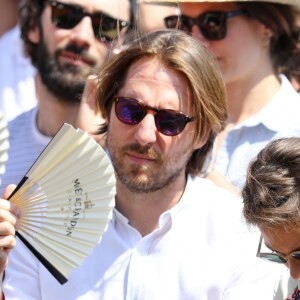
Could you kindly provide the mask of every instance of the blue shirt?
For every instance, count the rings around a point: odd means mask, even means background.
[[[225,139],[218,153],[214,166],[235,186],[242,188],[244,183],[247,169],[249,163],[267,143],[278,138],[296,136],[300,136],[300,95],[296,92],[291,84],[285,76],[280,75],[281,82],[281,86],[279,90],[269,103],[265,106],[257,113],[242,123],[232,128]]]

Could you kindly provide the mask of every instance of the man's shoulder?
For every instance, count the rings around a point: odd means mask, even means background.
[[[196,176],[188,179],[187,191],[192,194],[194,199],[201,199],[206,202],[218,204],[224,200],[229,202],[234,204],[232,205],[239,205],[240,207],[241,202],[241,198],[225,189],[218,186],[208,179],[203,178]]]
[[[189,178],[185,193],[184,192],[185,201],[188,205],[191,211],[199,212],[203,217],[207,216],[208,217],[214,215],[221,219],[225,219],[229,216],[235,216],[235,219],[241,221],[242,217],[242,199],[236,195],[214,184],[211,180],[196,177],[194,178]]]
[[[195,243],[203,244],[203,240],[210,240],[213,238],[213,244],[217,244],[226,247],[232,242],[236,243],[237,239],[247,239],[251,245],[255,248],[259,237],[255,231],[251,232],[244,219],[242,211],[243,206],[241,198],[226,190],[217,186],[208,179],[195,178],[191,178],[188,182],[185,193],[182,198],[182,204],[178,203],[179,206],[174,217],[174,223],[180,224],[181,232],[190,232]],[[190,239],[188,236],[185,240],[186,240]],[[254,244],[252,243],[254,238]]]
[[[27,129],[32,126],[33,122],[32,121],[36,113],[36,108],[32,108],[31,110],[24,112],[19,115],[10,121],[8,123],[8,128],[11,133],[14,134],[14,130],[23,130]]]

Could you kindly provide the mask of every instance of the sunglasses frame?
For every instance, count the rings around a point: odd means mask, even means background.
[[[53,0],[48,0],[47,2],[51,8],[51,20],[54,25],[58,28],[65,29],[71,29],[77,26],[81,22],[83,18],[87,16],[91,18],[92,26],[95,37],[103,42],[110,42],[114,40],[122,29],[129,26],[130,22],[125,21],[118,19],[116,19],[102,12],[89,13],[82,7],[80,5],[74,4],[65,3]],[[61,8],[66,9],[64,8],[69,8],[72,13],[76,13],[80,18],[77,23],[74,24],[72,23],[73,26],[62,26],[55,18],[65,18],[69,16],[55,16],[54,8],[60,9]],[[108,30],[110,31],[115,30],[116,32],[115,36],[113,37],[108,36],[102,29],[102,24],[103,20],[108,20],[111,22],[115,22],[116,28]],[[95,26],[95,18],[99,18],[101,20],[99,26]],[[67,22],[69,21],[65,21],[65,23]]]
[[[225,38],[227,33],[227,19],[233,17],[241,15],[246,13],[245,10],[239,9],[241,10],[235,10],[227,12],[223,11],[208,11],[201,14],[194,18],[183,14],[181,15],[175,15],[169,16],[164,18],[165,25],[168,29],[168,20],[172,20],[177,19],[177,26],[172,28],[180,29],[180,25],[182,22],[189,31],[181,30],[190,34],[192,33],[192,26],[196,25],[204,37],[208,40],[220,40]],[[219,30],[219,34],[214,37],[209,36],[208,31],[205,31],[204,27],[205,23],[204,24],[206,17],[210,14],[217,14],[221,17],[219,19],[220,21],[220,25],[222,21],[222,27],[223,31]]]
[[[118,119],[123,123],[127,125],[136,125],[140,123],[142,121],[149,111],[155,112],[154,116],[155,122],[156,127],[159,132],[167,136],[175,136],[181,133],[185,128],[187,124],[188,123],[194,121],[194,117],[188,116],[179,111],[174,110],[170,109],[160,109],[145,105],[138,100],[134,98],[128,97],[118,96],[113,97],[115,104],[115,113]],[[125,99],[125,100],[134,102],[135,103],[140,107],[141,107],[141,111],[143,112],[143,117],[139,121],[134,124],[128,123],[121,119],[117,111],[117,105],[121,99]],[[166,130],[166,132],[164,132],[159,124],[158,125],[157,114],[160,112],[172,112],[177,115],[183,117],[183,122],[184,124],[182,128],[178,128],[178,129],[175,133],[171,134],[165,133],[172,130]]]
[[[263,239],[263,237],[261,234],[257,251],[256,256],[267,261],[282,264],[284,264],[288,262],[289,258],[292,258],[298,261],[300,260],[300,250],[296,251],[294,251],[291,253],[287,255],[284,255],[272,252],[268,253],[264,252],[261,252],[261,247]],[[279,259],[279,261],[272,260],[268,258],[268,257],[272,256],[275,257]],[[295,254],[299,255],[299,257],[294,257]]]

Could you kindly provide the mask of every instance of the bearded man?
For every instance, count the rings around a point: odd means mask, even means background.
[[[3,177],[0,190],[1,195],[5,186],[9,183],[18,183],[26,172],[42,151],[55,133],[59,130],[63,123],[68,123],[76,126],[82,95],[87,77],[103,65],[112,49],[117,46],[124,36],[130,23],[130,2],[126,0],[64,0],[60,1],[44,0],[25,0],[20,3],[20,25],[26,51],[30,57],[33,65],[37,68],[36,85],[38,103],[37,107],[19,116],[9,123],[10,141],[9,160],[6,166],[6,173]],[[80,119],[83,128],[84,120]]]

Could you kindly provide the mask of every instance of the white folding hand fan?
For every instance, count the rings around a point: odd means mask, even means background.
[[[26,174],[13,193],[9,200],[15,203],[22,211],[19,228],[17,235],[36,256],[61,284],[65,283],[70,272],[82,263],[99,241],[105,231],[112,216],[112,210],[114,206],[115,188],[115,182],[114,171],[110,161],[104,150],[86,133],[79,129],[75,130],[70,124],[64,124]]]
[[[5,173],[5,165],[8,158],[8,154],[7,154],[9,147],[9,140],[8,142],[9,133],[7,128],[7,124],[3,115],[0,112],[0,178],[1,180],[1,176]]]

